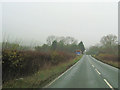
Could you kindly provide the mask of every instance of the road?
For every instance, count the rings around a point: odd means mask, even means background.
[[[101,62],[92,57],[93,56],[88,55],[84,55],[78,62],[65,72],[50,83],[45,87],[50,88],[112,88],[110,89],[114,90],[114,88],[118,88],[118,69],[116,68]]]

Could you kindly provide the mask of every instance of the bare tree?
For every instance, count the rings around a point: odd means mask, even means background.
[[[47,40],[47,44],[50,45],[52,45],[52,42],[56,40],[56,37],[53,35],[49,36],[48,36]]]
[[[112,34],[108,34],[110,35],[104,36],[102,37],[100,41],[103,46],[107,47],[116,45],[117,41],[117,36]]]
[[[73,43],[77,44],[77,39],[76,41],[73,37],[69,37],[69,36],[65,38],[65,42],[66,46],[68,44],[73,44]]]

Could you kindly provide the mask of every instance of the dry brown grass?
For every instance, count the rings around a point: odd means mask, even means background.
[[[99,60],[112,66],[116,67],[120,69],[120,63],[119,59],[117,55],[109,54],[100,54],[96,56],[94,56],[94,57]]]

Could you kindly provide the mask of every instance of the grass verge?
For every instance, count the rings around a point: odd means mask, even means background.
[[[73,65],[77,62],[79,61],[82,56],[81,54],[81,56],[77,56],[75,59],[67,61],[63,63],[61,63],[55,66],[49,66],[46,68],[44,68],[40,70],[34,74],[30,76],[24,77],[18,78],[20,79],[11,80],[3,84],[3,88],[39,88],[43,87],[53,80],[54,79],[64,72]]]
[[[102,62],[112,66],[120,69],[120,61],[116,61],[108,60],[102,60],[102,59],[95,56],[91,56],[98,60]]]

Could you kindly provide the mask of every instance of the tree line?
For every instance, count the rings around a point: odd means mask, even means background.
[[[3,45],[2,52],[2,69],[3,83],[7,82],[9,80],[17,78],[31,75],[42,69],[43,69],[49,65],[50,67],[55,65],[59,65],[57,64],[67,62],[70,60],[72,60],[76,57],[75,52],[78,49],[84,52],[85,48],[83,42],[77,43],[77,40],[72,37],[65,37],[49,36],[46,41],[48,43],[41,45],[43,46],[37,46],[33,49],[29,48],[31,47],[23,46],[18,43],[2,42],[2,47]]]
[[[120,45],[118,43],[117,36],[112,34],[108,34],[110,35],[103,36],[101,39],[99,44],[92,46],[87,50],[87,54],[89,54],[96,58],[96,59],[108,64],[118,68],[120,68],[119,63],[120,65],[119,57],[120,59]]]
[[[74,53],[76,50],[81,50],[83,53],[85,51],[85,47],[82,41],[78,43],[78,42],[75,38],[71,37],[67,36],[69,37],[59,37],[55,36],[51,35],[53,36],[48,36],[47,41],[46,39],[47,44],[43,44],[42,46],[37,46],[36,45],[35,50],[44,52],[55,51],[61,51]]]
[[[100,43],[90,47],[87,51],[87,54],[96,55],[101,54],[99,53],[106,54],[112,54],[117,55],[118,53],[118,45],[117,36],[112,34],[108,34],[110,35],[103,36],[100,41]]]

